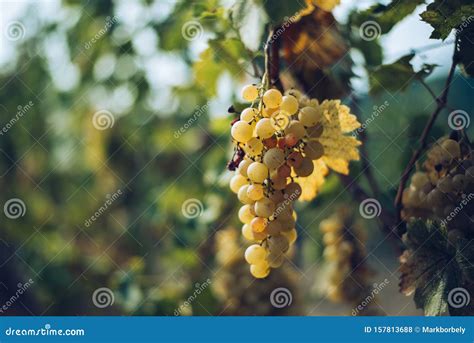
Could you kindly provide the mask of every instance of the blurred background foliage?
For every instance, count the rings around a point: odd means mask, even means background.
[[[385,43],[380,40],[369,42],[357,39],[356,28],[370,2],[361,6],[349,1],[336,19],[328,12],[307,2],[259,1],[107,1],[63,1],[2,3],[2,26],[16,19],[23,27],[21,40],[2,39],[1,65],[0,124],[5,125],[30,101],[33,105],[0,139],[0,204],[14,197],[24,200],[27,214],[18,219],[0,218],[0,304],[8,300],[20,284],[31,278],[36,284],[5,314],[66,315],[105,314],[149,315],[173,315],[201,283],[210,278],[211,284],[181,314],[208,315],[231,314],[349,314],[351,309],[348,305],[333,305],[326,295],[325,272],[319,223],[342,205],[357,212],[358,205],[345,190],[338,177],[332,174],[317,200],[299,206],[297,250],[288,265],[269,280],[243,281],[246,276],[233,280],[243,288],[224,287],[237,262],[215,261],[220,249],[214,234],[227,231],[227,240],[238,239],[231,232],[240,228],[236,215],[237,201],[228,188],[229,175],[225,166],[231,155],[229,125],[233,115],[226,112],[230,105],[239,106],[239,90],[243,84],[256,81],[255,70],[263,67],[263,48],[269,21],[278,23],[300,10],[312,12],[285,33],[281,66],[283,83],[311,89],[311,96],[344,98],[363,123],[383,104],[388,104],[367,128],[366,150],[382,193],[383,207],[390,209],[399,178],[421,130],[434,105],[431,96],[419,83],[407,84],[404,91],[367,93],[369,85],[368,71],[387,61]],[[391,281],[377,303],[382,314],[419,314],[410,299],[398,294],[397,258],[392,247],[378,230],[376,221],[355,217],[367,236],[365,247],[374,282]],[[450,106],[472,113],[472,80],[457,74],[451,89]],[[296,304],[291,311],[272,309],[258,310],[280,283],[293,290]],[[108,287],[115,293],[114,305],[101,310],[93,305],[91,296],[98,287]],[[94,113],[105,110],[113,114],[114,125],[106,130],[96,130],[92,121]],[[182,204],[191,197],[203,203],[202,215],[189,219],[182,215]],[[436,92],[442,91],[446,65],[426,79]],[[203,26],[196,39],[185,39],[182,28],[191,20]],[[85,223],[119,189],[122,194],[90,226]],[[318,47],[302,57],[294,55],[304,42],[297,41],[303,34]],[[435,126],[431,141],[448,132],[445,115]],[[352,163],[351,176],[360,175],[360,163]],[[409,53],[410,47],[401,39],[399,48]],[[387,21],[382,30],[385,34],[394,26]],[[420,52],[417,64],[421,65],[425,58]],[[425,45],[433,43],[425,36]],[[240,305],[228,302],[236,298]]]

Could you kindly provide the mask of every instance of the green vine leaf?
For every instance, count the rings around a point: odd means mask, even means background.
[[[397,91],[404,90],[409,84],[410,80],[414,79],[416,73],[415,72],[410,62],[413,58],[415,54],[410,54],[402,57],[396,61],[394,63],[380,66],[372,70],[369,75],[370,90],[371,94],[378,94],[384,91]]]
[[[430,37],[433,39],[446,39],[453,29],[457,29],[472,16],[474,16],[474,5],[471,0],[454,0],[450,1],[436,0],[434,2],[428,5],[426,11],[420,14],[422,20],[430,24],[434,29]]]
[[[237,1],[231,10],[230,15],[233,25],[238,31],[242,41],[247,48],[253,51],[257,51],[261,47],[262,37],[264,33],[266,23],[268,22],[268,17],[264,9],[260,3],[254,0],[248,1]]]

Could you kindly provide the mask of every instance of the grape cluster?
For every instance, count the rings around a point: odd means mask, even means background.
[[[266,89],[262,86],[248,85],[242,89],[242,98],[252,104],[240,113],[240,117],[232,123],[231,134],[237,151],[242,157],[230,182],[230,189],[235,193],[242,204],[238,216],[243,225],[242,234],[248,241],[256,243],[246,248],[245,259],[250,265],[250,273],[257,278],[264,278],[268,276],[271,268],[277,268],[284,262],[285,254],[298,237],[295,229],[296,215],[293,209],[293,204],[302,194],[301,186],[296,182],[298,177],[309,177],[314,171],[314,161],[322,157],[324,153],[324,147],[318,140],[323,131],[322,120],[323,112],[316,99],[311,100],[296,90],[289,90],[283,95],[278,89]]]
[[[443,137],[432,146],[427,153],[427,157],[421,169],[413,174],[409,186],[404,190],[402,199],[403,209],[402,214],[405,219],[412,218],[436,219],[449,230],[462,230],[468,228],[474,218],[474,191],[474,156],[468,144],[461,143],[453,139]]]
[[[245,260],[238,244],[238,231],[232,228],[227,228],[216,233],[215,245],[217,260],[217,267],[212,282],[212,289],[219,300],[222,308],[219,312],[220,315],[230,315],[235,316],[248,315],[302,315],[301,295],[298,288],[298,278],[294,270],[289,266],[285,266],[275,271],[264,280],[256,279],[248,274],[248,265]],[[270,300],[271,294],[273,290],[280,287],[284,287],[292,293],[292,301],[291,306],[279,308],[273,306]]]
[[[358,306],[367,296],[371,291],[370,280],[373,273],[368,267],[366,261],[367,254],[362,244],[365,240],[365,233],[354,223],[351,212],[346,208],[340,208],[332,215],[320,222],[320,230],[323,235],[323,242],[325,246],[323,256],[329,264],[329,272],[327,292],[327,297],[334,302],[345,302],[352,306]],[[374,305],[370,303],[361,311],[358,311],[357,315],[371,315],[375,313]]]

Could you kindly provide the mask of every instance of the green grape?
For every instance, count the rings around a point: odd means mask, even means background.
[[[239,173],[246,178],[247,178],[247,170],[250,165],[253,161],[249,159],[244,159],[239,163],[238,170]]]
[[[313,107],[307,106],[308,107],[304,107],[299,111],[298,116],[299,121],[305,126],[308,127],[312,127],[319,123],[321,121],[322,117],[322,113]]]
[[[250,241],[254,241],[255,240],[252,229],[250,225],[251,224],[244,224],[242,227],[242,234],[246,240]]]
[[[263,161],[266,166],[271,170],[274,170],[280,167],[285,161],[285,156],[284,151],[278,148],[271,148],[264,154]]]
[[[289,200],[294,201],[298,199],[301,195],[302,194],[302,190],[301,186],[297,183],[296,182],[292,182],[290,183],[289,183],[284,191],[284,197]]]
[[[458,192],[463,191],[466,184],[467,179],[466,178],[463,174],[460,174],[453,176],[452,181],[453,188]]]
[[[241,121],[243,121],[249,123],[258,115],[258,110],[254,108],[247,108],[243,110],[240,116]]]
[[[267,255],[266,259],[268,262],[270,267],[272,268],[276,268],[280,267],[283,264],[284,260],[284,255],[282,252],[276,253],[278,252],[271,252]]]
[[[250,156],[257,156],[261,154],[263,150],[264,147],[262,141],[259,139],[254,137],[249,140],[245,145],[243,149]]]
[[[437,207],[441,207],[444,201],[443,193],[439,190],[440,189],[435,188],[428,194],[427,199],[428,204],[433,208]]]
[[[305,146],[303,149],[303,153],[304,153],[306,157],[310,158],[312,160],[316,160],[322,157],[324,153],[324,149],[323,145],[319,142],[315,141],[309,141]]]
[[[266,258],[267,252],[263,247],[257,244],[254,244],[249,246],[246,250],[244,255],[247,262],[247,263],[251,264],[255,264],[259,263],[265,259]]]
[[[237,194],[241,187],[247,184],[248,184],[247,179],[247,178],[239,174],[236,174],[231,178],[229,186],[230,186],[231,191]]]
[[[284,235],[280,234],[278,235],[272,235],[268,240],[269,248],[270,252],[278,252],[276,253],[282,252],[286,252],[289,248],[289,241]]]
[[[306,130],[304,126],[301,122],[296,120],[292,120],[289,124],[287,128],[285,130],[285,134],[287,135],[289,134],[293,134],[296,139],[299,140],[303,138],[306,134]]]
[[[255,203],[255,213],[260,217],[268,218],[272,215],[275,210],[275,203],[271,201],[271,200],[267,198],[263,198]]]
[[[250,185],[243,185],[239,190],[237,194],[239,201],[244,204],[251,204],[253,203],[252,199],[249,198],[247,194],[249,186]]]
[[[275,190],[274,192],[270,194],[269,198],[272,202],[277,203],[279,203],[284,200],[284,193],[280,190]]]
[[[286,112],[290,115],[291,115],[295,114],[298,110],[299,105],[297,100],[294,96],[290,95],[287,95],[283,96],[282,101],[280,105],[280,109]]]
[[[252,184],[254,185],[250,185],[247,189],[247,194],[248,198],[254,201],[257,201],[263,198],[264,196],[264,189],[262,185],[258,184]]]
[[[231,129],[231,134],[234,139],[238,142],[243,143],[245,143],[251,139],[253,134],[253,127],[246,122],[241,120],[234,123]]]
[[[250,180],[256,183],[263,183],[263,182],[268,176],[268,169],[266,165],[260,162],[254,162],[248,167],[247,172],[248,176]]]
[[[254,218],[253,218],[250,224],[253,231],[259,233],[264,231],[267,225],[266,218],[256,217]]]
[[[309,158],[308,157],[304,157],[302,161],[300,166],[294,168],[295,170],[296,175],[302,177],[306,177],[312,174],[314,167],[313,161]]]
[[[441,143],[441,147],[446,151],[449,156],[447,157],[450,159],[459,158],[461,154],[461,151],[459,143],[454,140],[450,139],[446,139]]]
[[[271,220],[273,221],[269,221],[266,228],[266,232],[270,235],[272,235],[279,234],[282,230],[282,225],[280,221],[276,220]]]
[[[453,191],[454,189],[454,187],[452,179],[449,175],[438,180],[437,184],[437,188],[442,192],[445,193],[449,193]]]
[[[262,118],[257,122],[256,127],[256,132],[257,136],[261,139],[267,139],[273,136],[275,132],[275,128],[273,126],[271,122],[271,119],[267,118]]]
[[[297,237],[297,233],[296,229],[292,228],[294,229],[292,229],[288,231],[283,231],[282,234],[283,235],[286,237],[289,242],[290,245],[294,243],[296,241]]]
[[[246,85],[248,86],[244,86],[241,93],[242,97],[245,101],[251,102],[257,99],[258,97],[258,88],[254,85]]]
[[[250,224],[251,220],[255,217],[255,213],[251,213],[253,212],[251,205],[245,204],[247,205],[242,206],[239,211],[238,214],[239,220],[244,224]]]
[[[272,178],[272,187],[276,190],[282,190],[286,188],[287,184],[287,178],[283,178],[278,176],[274,178]]]
[[[262,261],[257,264],[251,264],[250,267],[250,273],[256,278],[264,278],[268,276],[270,272],[269,264],[265,261]]]
[[[412,177],[411,180],[411,185],[417,189],[422,189],[425,184],[430,182],[427,174],[424,172],[415,172]]]
[[[307,135],[311,138],[319,138],[322,134],[324,129],[321,123],[318,124],[312,127],[310,127],[306,129]]]
[[[263,102],[267,108],[274,108],[279,107],[282,101],[282,96],[281,92],[276,89],[269,89],[264,93],[263,98]]]

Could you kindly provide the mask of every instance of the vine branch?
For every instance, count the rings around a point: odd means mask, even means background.
[[[274,32],[278,32],[278,29],[274,27],[270,27],[268,37],[265,46],[265,82],[268,82],[268,86],[275,87],[281,91],[283,91],[283,86],[280,79],[279,74],[279,69],[280,65],[279,58],[279,52],[281,43],[279,35],[274,35]]]
[[[455,39],[454,50],[451,66],[445,83],[444,89],[440,96],[435,98],[437,105],[425,126],[419,140],[418,148],[413,152],[412,156],[404,170],[401,177],[394,204],[396,210],[397,222],[401,222],[402,197],[405,187],[413,167],[420,157],[422,153],[427,147],[427,138],[440,112],[447,106],[447,102],[449,91],[457,64],[458,64],[457,47],[458,38]]]

